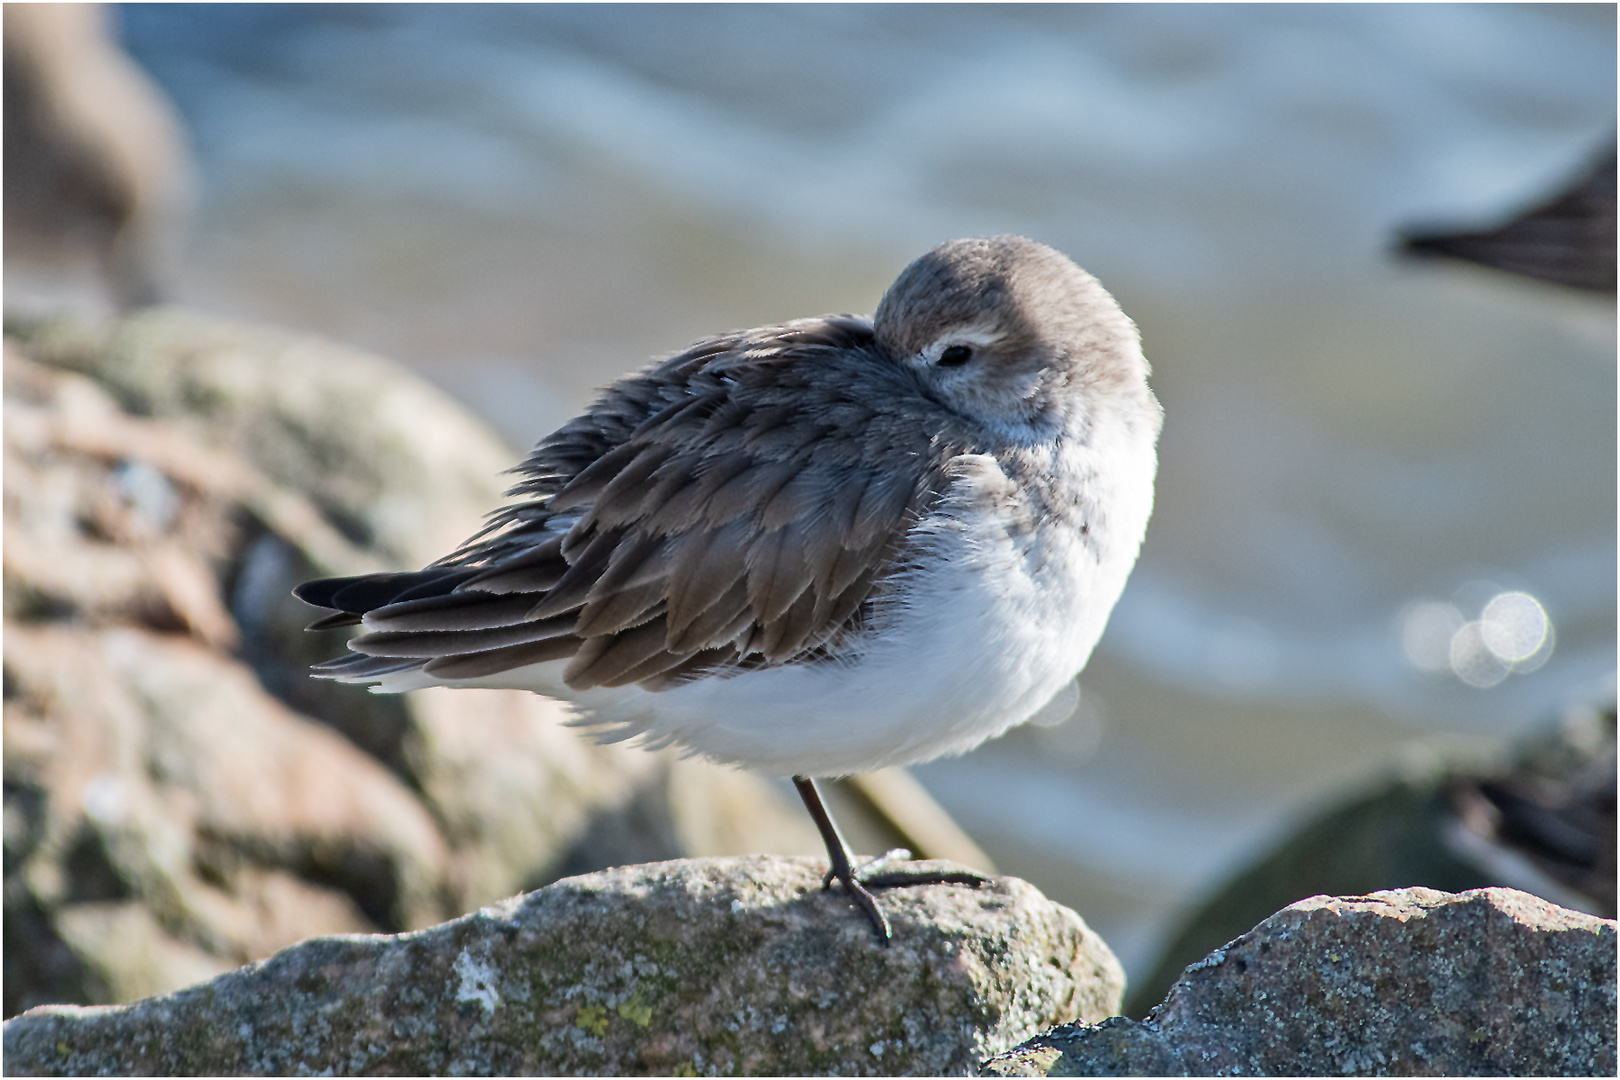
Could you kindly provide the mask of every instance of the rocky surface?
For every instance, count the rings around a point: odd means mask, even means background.
[[[1064,1018],[1097,1021],[1117,1010],[1124,977],[1115,957],[1078,917],[1014,878],[981,887],[933,886],[880,892],[896,938],[884,949],[859,911],[836,891],[821,890],[819,860],[751,857],[656,863],[572,878],[432,929],[397,935],[318,938],[200,986],[123,1007],[41,1007],[5,1024],[4,1049],[8,1074],[297,1074],[966,1075],[977,1062]]]
[[[434,690],[393,698],[307,678],[306,664],[341,650],[343,633],[304,634],[312,613],[288,594],[293,583],[313,575],[423,565],[464,538],[500,499],[502,472],[518,456],[451,400],[387,361],[313,338],[159,309],[96,327],[64,321],[8,325],[5,346],[5,756],[5,1013],[52,1001],[97,1004],[132,1000],[210,977],[314,934],[420,928],[562,876],[624,862],[749,852],[814,853],[821,845],[801,808],[755,776],[629,747],[594,745],[566,726],[562,707],[532,693]]]
[[[1508,749],[1495,761],[1412,760],[1403,770],[1323,812],[1286,837],[1187,916],[1148,975],[1133,979],[1125,1014],[1138,1019],[1159,1003],[1185,968],[1295,900],[1312,895],[1350,896],[1418,885],[1452,893],[1497,886],[1523,890],[1562,906],[1607,918],[1615,918],[1616,843],[1615,714],[1612,698],[1598,705],[1571,704],[1551,729]]]
[[[1416,888],[1346,898],[1316,897],[1290,906],[1188,969],[1145,1023],[1119,1017],[1092,1025],[1065,1024],[987,1062],[983,1071],[1002,1076],[1269,1075],[1614,1075],[1616,1070],[1616,922],[1564,909],[1515,890],[1492,888],[1457,895]]]

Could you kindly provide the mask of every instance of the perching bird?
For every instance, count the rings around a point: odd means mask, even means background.
[[[512,501],[459,549],[422,571],[311,581],[295,591],[307,603],[337,611],[311,628],[361,625],[345,656],[316,667],[316,674],[393,693],[431,686],[520,688],[565,700],[605,741],[633,738],[792,778],[823,836],[836,877],[888,940],[890,927],[865,886],[980,881],[978,875],[856,870],[812,780],[960,754],[1034,715],[1083,669],[1135,562],[1152,506],[1161,408],[1150,389],[1137,329],[1097,281],[1055,250],[1019,236],[949,241],[906,267],[869,318],[837,315],[718,335],[616,382],[584,413],[541,442],[521,466]]]

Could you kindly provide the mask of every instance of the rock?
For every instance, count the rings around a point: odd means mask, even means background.
[[[1079,917],[1015,878],[976,888],[937,886],[882,891],[896,939],[884,949],[863,916],[841,894],[820,889],[820,861],[747,856],[634,866],[569,879],[427,931],[398,935],[315,939],[197,987],[123,1007],[42,1006],[6,1023],[3,1046],[8,1074],[284,1074],[967,1075],[975,1063],[1062,1018],[1101,1019],[1117,1009],[1124,976],[1115,958]]]
[[[499,497],[515,453],[466,410],[436,389],[382,357],[288,330],[239,324],[167,307],[93,326],[73,320],[48,320],[8,326],[8,333],[35,362],[88,377],[130,415],[155,420],[201,444],[249,465],[267,481],[304,498],[351,544],[346,549],[304,532],[309,523],[278,517],[272,496],[255,497],[248,506],[323,571],[342,572],[357,562],[382,568],[425,565],[467,538]]]
[[[1515,890],[1492,888],[1457,894],[1414,888],[1346,898],[1316,897],[1292,905],[1187,970],[1146,1022],[1117,1017],[1093,1026],[1065,1024],[985,1063],[984,1072],[1002,1076],[1258,1075],[1615,1075],[1616,1063],[1616,922],[1564,909]]]
[[[54,934],[77,959],[62,976],[100,988],[91,999],[122,1000],[172,988],[266,955],[312,934],[431,924],[444,916],[442,890],[449,864],[447,848],[431,816],[398,779],[331,729],[297,716],[263,690],[249,672],[187,637],[128,627],[100,629],[9,622],[6,628],[5,764],[7,784],[7,999],[17,1007],[73,992],[61,979],[40,983],[15,966]],[[47,917],[34,933],[14,934],[13,920],[30,906]]]
[[[1566,907],[1607,918],[1615,918],[1615,715],[1612,700],[1601,707],[1572,706],[1553,729],[1512,748],[1497,762],[1420,761],[1319,814],[1229,881],[1185,918],[1146,977],[1134,979],[1125,1014],[1139,1019],[1160,1001],[1185,968],[1296,899],[1316,895],[1358,895],[1417,885],[1453,893],[1496,886],[1520,889]]]

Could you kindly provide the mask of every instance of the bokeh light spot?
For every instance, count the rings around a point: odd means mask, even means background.
[[[1481,621],[1470,621],[1458,630],[1450,642],[1450,666],[1454,674],[1466,684],[1479,688],[1489,688],[1502,682],[1510,672],[1510,666],[1500,659],[1485,643]]]
[[[1395,628],[1407,660],[1416,669],[1433,674],[1451,674],[1470,687],[1485,688],[1497,686],[1511,674],[1525,674],[1540,668],[1551,655],[1555,636],[1552,621],[1541,602],[1527,591],[1508,589],[1477,579],[1459,588],[1449,601],[1426,599],[1409,602],[1397,615]],[[1478,612],[1477,618],[1469,619],[1469,612]]]
[[[1456,606],[1446,601],[1415,601],[1404,608],[1398,621],[1402,647],[1409,662],[1420,670],[1433,673],[1448,672],[1452,669],[1451,658],[1452,639],[1467,621]]]
[[[1517,591],[1499,593],[1485,605],[1480,619],[1482,642],[1495,656],[1507,664],[1516,666],[1529,660],[1541,650],[1551,630],[1551,624],[1541,604],[1529,594]]]

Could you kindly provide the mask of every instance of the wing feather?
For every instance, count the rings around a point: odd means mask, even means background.
[[[941,463],[951,456],[926,422],[884,425],[884,390],[851,385],[852,380],[904,379],[875,354],[850,368],[851,350],[874,350],[868,321],[836,317],[722,336],[616,384],[586,413],[541,442],[522,467],[509,504],[460,550],[420,575],[317,583],[308,598],[365,614],[365,632],[352,641],[352,654],[323,668],[336,677],[421,669],[439,679],[473,679],[536,663],[567,660],[561,678],[573,689],[634,684],[659,690],[711,672],[814,660],[860,628],[897,567],[907,532],[943,487]],[[906,397],[898,382],[889,397]]]
[[[577,632],[585,637],[618,633],[665,614],[667,586],[666,581],[658,580],[614,591],[600,599],[590,601],[579,611]]]
[[[733,591],[746,571],[745,556],[753,525],[745,519],[738,519],[716,530],[689,532],[679,539],[668,583],[668,625],[672,644],[685,639],[691,625]],[[740,594],[746,607],[746,584]]]
[[[591,536],[586,542],[582,537],[583,549],[578,551],[565,573],[534,607],[531,612],[531,618],[541,619],[571,611],[583,606],[596,582],[607,569],[616,550],[626,533],[625,528],[615,528]]]
[[[568,685],[577,689],[590,687],[623,685],[622,677],[638,666],[651,659],[667,655],[667,637],[662,624],[650,623],[615,634],[590,638],[565,671],[564,678]],[[671,661],[678,661],[679,657],[671,657]]]
[[[882,567],[877,563],[869,563],[844,591],[823,600],[818,596],[818,607],[811,620],[819,627],[837,627],[847,633],[859,632],[860,626],[849,626],[850,621],[856,619],[869,603],[874,580]]]
[[[671,542],[666,538],[637,531],[616,546],[606,570],[593,584],[589,597],[593,601],[602,600],[621,590],[634,589],[649,584],[663,581],[669,573],[672,560]]]
[[[815,614],[818,606],[816,594],[806,589],[782,613],[763,626],[758,647],[767,659],[773,661],[785,659],[803,651],[816,629]]]
[[[361,634],[350,641],[350,647],[356,651],[375,656],[412,657],[420,658],[445,656],[494,649],[573,634],[575,620],[571,615],[479,630],[441,631],[390,631]]]
[[[571,657],[580,649],[581,641],[572,637],[560,637],[478,652],[448,656],[430,660],[422,667],[426,673],[442,679],[470,679],[484,677],[527,666]]]
[[[678,654],[664,650],[619,674],[611,685],[627,685],[636,684],[650,690],[666,689],[679,681],[680,673],[697,667],[706,670],[734,665],[738,655],[734,647],[724,646],[689,654]]]
[[[377,657],[356,653],[352,653],[312,666],[310,671],[318,678],[344,679],[357,678],[367,678],[411,670],[421,666],[420,660]]]
[[[816,581],[816,594],[821,597],[834,598],[842,595],[870,568],[880,563],[884,545],[881,540],[860,549],[840,548],[834,556],[825,577]]]
[[[367,632],[473,631],[520,624],[526,621],[535,601],[533,596],[515,595],[493,596],[479,592],[456,592],[445,596],[393,604],[374,609],[364,616]]]
[[[629,523],[638,519],[649,479],[676,454],[674,448],[653,444],[645,447],[630,460],[628,464],[611,479],[594,499],[589,514],[599,526],[611,527]]]
[[[592,501],[618,474],[621,469],[639,456],[645,447],[636,443],[625,443],[610,450],[592,462],[565,484],[547,500],[547,509],[552,512],[580,507]]]
[[[313,621],[305,626],[305,631],[318,631],[341,628],[349,626],[359,625],[362,617],[358,614],[340,611]]]
[[[540,566],[550,565],[562,560],[563,533],[543,523],[536,527],[522,529],[523,535],[515,538],[521,546],[508,553],[492,558],[466,583],[487,592],[485,582],[503,573]]]
[[[669,638],[671,650],[684,654],[735,643],[739,639],[749,635],[755,620],[747,601],[745,581],[739,580],[703,612],[678,635],[671,633]]]
[[[871,473],[855,512],[847,542],[850,546],[863,548],[877,541],[890,536],[899,528],[904,528],[908,511],[918,499],[918,478],[905,469]]]
[[[750,546],[746,560],[750,603],[757,617],[765,624],[777,619],[812,585],[802,525],[791,522],[781,528],[760,534]]]
[[[816,473],[801,466],[787,482],[780,486],[772,498],[763,505],[759,512],[759,522],[762,528],[769,530],[779,529],[798,519],[809,519],[815,512],[817,505],[818,486]]]
[[[469,581],[467,587],[484,593],[495,594],[518,594],[530,596],[532,606],[535,594],[544,593],[557,585],[569,567],[559,554],[553,561],[479,576]]]

